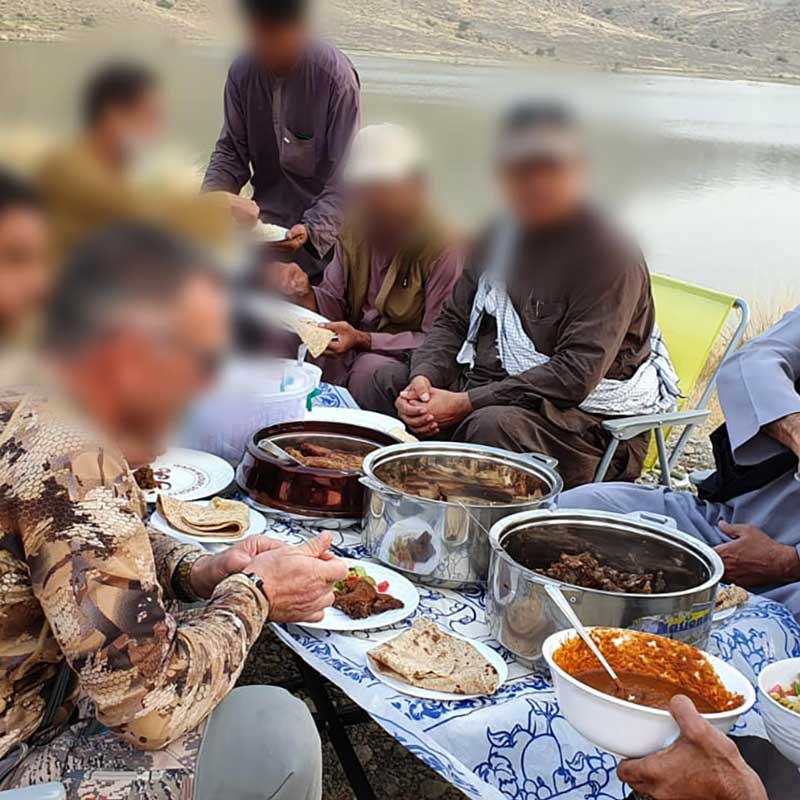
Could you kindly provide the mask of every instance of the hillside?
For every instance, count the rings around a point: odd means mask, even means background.
[[[480,0],[325,0],[326,15],[338,41],[349,49],[436,56],[441,58],[508,59],[530,58],[588,65],[614,70],[662,71],[800,80],[800,0],[536,0]],[[69,38],[109,23],[155,25],[181,38],[208,40],[219,27],[209,10],[216,0],[0,0],[0,40],[43,40]]]

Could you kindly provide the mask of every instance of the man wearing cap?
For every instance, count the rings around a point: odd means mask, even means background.
[[[224,124],[210,160],[203,185],[206,191],[224,192],[237,216],[256,222],[258,218],[290,229],[285,240],[275,247],[282,260],[295,260],[316,283],[329,260],[343,220],[343,202],[338,181],[345,156],[359,123],[359,78],[350,60],[334,46],[311,35],[311,0],[239,0],[248,39],[248,49],[233,62],[228,73],[224,96]],[[240,190],[249,182],[253,189],[253,200],[239,197]]]
[[[608,416],[652,413],[674,407],[676,390],[674,373],[654,325],[655,315],[648,271],[640,253],[588,202],[585,157],[579,127],[568,111],[554,104],[528,103],[514,108],[503,121],[497,148],[497,171],[507,209],[475,247],[453,295],[408,365],[397,363],[385,366],[372,379],[376,410],[397,412],[414,433],[526,452],[541,452],[557,458],[567,487],[591,482],[610,437],[601,424]],[[647,436],[622,444],[609,471],[617,481],[638,478],[648,446]]]
[[[399,125],[385,124],[366,127],[356,137],[344,176],[350,199],[348,217],[330,265],[326,269],[321,286],[312,288],[307,276],[297,264],[280,265],[276,276],[278,288],[295,302],[334,321],[326,326],[337,335],[321,360],[325,381],[346,386],[362,408],[371,409],[380,399],[372,388],[372,375],[382,367],[392,364],[406,369],[412,352],[421,344],[462,272],[462,258],[454,239],[431,206],[426,183],[426,162],[423,146],[415,134]]]

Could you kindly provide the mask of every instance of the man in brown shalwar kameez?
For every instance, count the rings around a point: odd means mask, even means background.
[[[497,148],[498,173],[509,211],[476,245],[462,277],[422,346],[415,351],[410,366],[387,365],[372,380],[370,406],[388,413],[395,410],[418,436],[439,436],[521,452],[538,452],[557,457],[567,488],[592,481],[610,437],[601,424],[607,416],[653,412],[673,405],[653,361],[654,308],[648,270],[639,251],[616,232],[608,221],[587,203],[584,153],[577,124],[567,110],[548,104],[526,104],[516,107],[504,120]],[[649,443],[646,436],[621,444],[609,473],[609,479],[632,480],[639,475]],[[493,283],[495,273],[502,273],[502,282]]]

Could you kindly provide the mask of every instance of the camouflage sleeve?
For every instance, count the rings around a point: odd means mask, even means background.
[[[199,724],[235,684],[247,653],[262,629],[268,610],[265,597],[243,576],[232,576],[220,584],[207,605],[174,617],[165,610],[149,535],[131,501],[131,477],[121,457],[48,426],[29,432],[30,438],[19,443],[18,473],[22,492],[19,514],[19,525],[35,594],[67,659],[80,678],[81,687],[95,702],[98,719],[139,749],[159,749]],[[170,555],[163,557],[162,567],[169,572]]]
[[[187,602],[195,602],[201,599],[194,592],[188,580],[189,567],[200,558],[208,555],[207,551],[197,546],[181,542],[170,536],[152,529],[148,529],[149,538],[156,569],[157,579],[167,599],[175,599]],[[178,570],[182,566],[188,568]]]

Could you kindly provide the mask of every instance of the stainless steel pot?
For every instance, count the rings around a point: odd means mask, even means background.
[[[364,511],[362,542],[373,557],[419,581],[450,587],[457,587],[486,581],[491,553],[489,532],[495,523],[509,515],[547,505],[562,491],[563,483],[555,468],[557,461],[540,455],[517,454],[494,448],[456,443],[412,443],[390,446],[371,453],[364,461],[362,483],[367,489]],[[397,488],[399,474],[410,474],[420,479],[433,467],[452,469],[476,488],[488,484],[487,475],[518,481],[540,495],[535,499],[503,504],[477,500],[466,502],[428,499]]]
[[[649,632],[704,647],[710,635],[718,585],[725,571],[721,559],[709,546],[677,530],[669,518],[648,514],[624,515],[602,512],[561,510],[527,512],[506,518],[492,528],[490,539],[492,550],[486,613],[493,636],[526,663],[539,662],[543,642],[551,633],[571,627],[544,590],[548,582],[559,586],[584,625],[625,628]],[[632,571],[663,572],[668,592],[661,594],[626,594],[580,588],[547,578],[534,571],[556,562],[562,553],[577,554],[589,551],[603,564]]]

